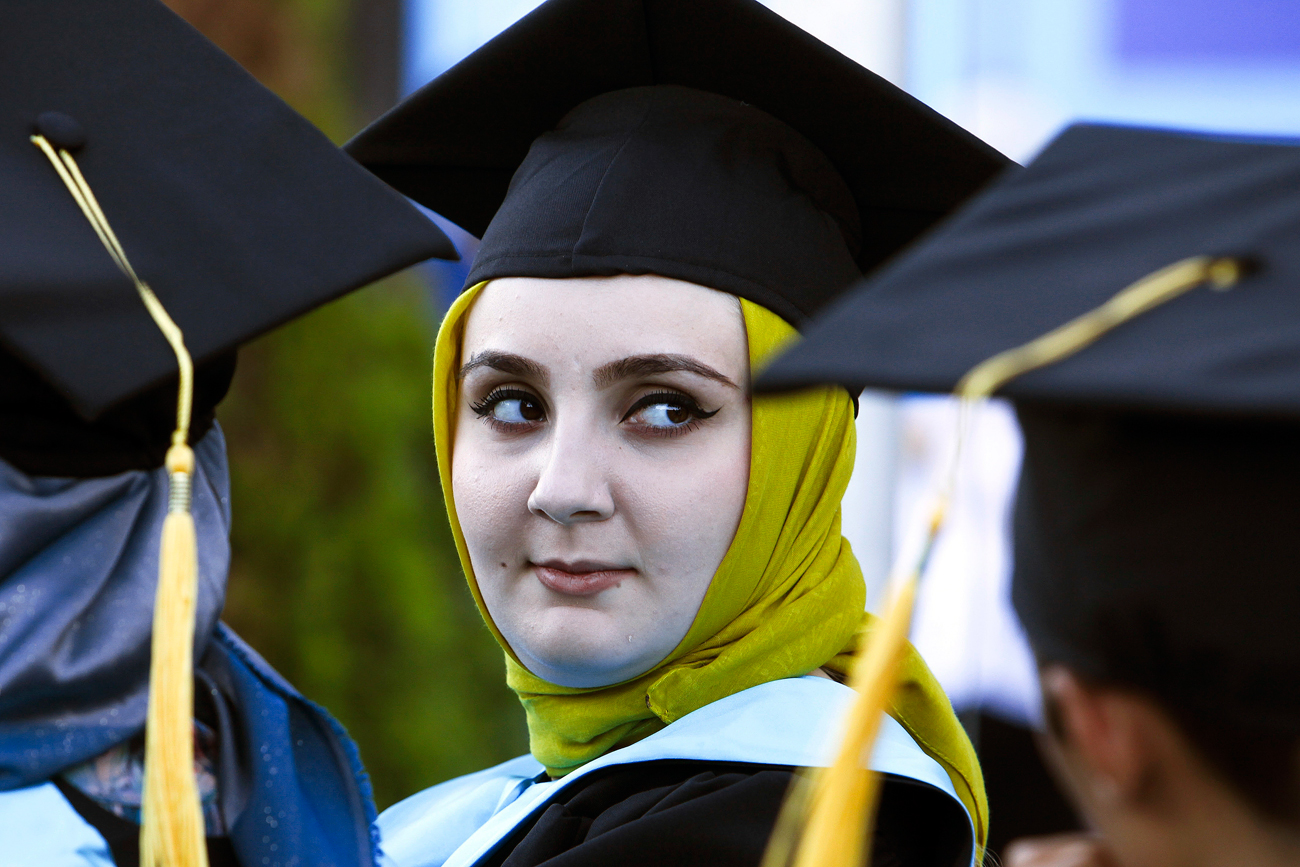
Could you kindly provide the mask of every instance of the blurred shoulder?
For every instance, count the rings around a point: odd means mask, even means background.
[[[0,838],[3,842],[4,864],[22,867],[113,867],[114,862],[107,842],[75,809],[53,783],[46,782],[32,786],[0,792]]]

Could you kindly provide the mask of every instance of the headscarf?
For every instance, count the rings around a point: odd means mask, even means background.
[[[869,638],[876,619],[865,611],[865,586],[860,567],[841,531],[841,501],[852,471],[856,447],[852,402],[844,388],[825,386],[753,397],[750,471],[743,513],[731,544],[711,582],[692,625],[677,647],[652,669],[627,681],[599,688],[565,688],[539,678],[521,664],[491,618],[476,581],[455,507],[451,477],[452,434],[459,396],[458,373],[464,322],[486,281],[467,289],[449,309],[438,334],[434,360],[433,423],[441,483],[460,560],[479,611],[505,652],[508,685],[518,696],[526,712],[531,752],[552,776],[561,776],[615,748],[645,737],[700,707],[764,682],[805,675],[820,667],[846,675],[858,646]],[[889,711],[927,753],[944,767],[975,822],[981,847],[987,826],[987,805],[977,757],[944,692],[910,644],[901,672],[902,685]],[[757,371],[798,333],[782,319],[760,305],[740,298],[751,370]]]

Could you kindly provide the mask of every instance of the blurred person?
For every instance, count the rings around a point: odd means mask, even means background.
[[[420,792],[386,811],[380,821],[383,851],[394,865],[758,863],[795,766],[825,764],[833,726],[854,693],[839,682],[870,629],[861,570],[839,530],[839,510],[854,454],[852,397],[833,386],[750,401],[751,375],[839,290],[913,238],[1007,164],[1000,156],[893,87],[750,0],[550,0],[393,110],[347,146],[364,165],[421,203],[483,238],[466,284],[440,328],[434,363],[434,432],[442,484],[463,567],[479,610],[506,653],[507,680],[527,711],[531,755]],[[986,823],[978,764],[947,700],[914,651],[906,659],[908,683],[871,761],[889,776],[875,851],[880,864],[969,864],[982,846]]]
[[[373,802],[355,746],[336,721],[290,686],[220,621],[230,560],[231,508],[225,442],[213,414],[231,382],[238,345],[287,320],[409,264],[455,251],[435,227],[156,0],[16,0],[0,7],[0,62],[9,85],[0,99],[0,239],[0,601],[0,862],[7,867],[100,867],[307,864],[374,866]],[[146,830],[164,828],[164,849]],[[184,569],[187,524],[192,555]]]
[[[897,388],[982,388],[1011,398],[1024,438],[1024,460],[1016,496],[1012,600],[1037,660],[1046,720],[1044,751],[1094,833],[1024,841],[1009,850],[1007,864],[1153,867],[1300,864],[1300,591],[1294,535],[1300,378],[1296,282],[1300,269],[1300,208],[1288,193],[1300,180],[1300,142],[1082,124],[1067,129],[1029,167],[1007,175],[931,236],[825,314],[806,341],[770,369],[769,389],[845,380]],[[916,349],[909,357],[888,353],[898,341]]]
[[[1291,580],[1290,488],[1299,470],[1291,451],[1298,426],[1291,419],[1271,420],[1251,413],[1230,417],[1021,410],[1032,475],[1022,488],[1022,531],[1039,550],[1017,574],[1017,605],[1035,641],[1048,724],[1045,751],[1097,836],[1023,841],[1007,860],[1016,867],[1082,857],[1134,867],[1300,864],[1300,713],[1295,706],[1297,676],[1292,643],[1300,616],[1300,602]],[[1138,532],[1111,531],[1109,539],[1094,542],[1098,491],[1123,491],[1131,514],[1166,510],[1169,517]],[[1105,562],[1118,574],[1080,590],[1062,590],[1061,574],[1087,575]],[[1062,624],[1060,605],[1072,596],[1078,602],[1068,626]],[[1073,555],[1058,547],[1065,536],[1079,547]]]

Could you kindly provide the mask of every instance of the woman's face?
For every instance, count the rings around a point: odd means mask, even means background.
[[[492,619],[524,667],[549,682],[568,687],[605,686],[643,674],[667,656],[686,634],[739,523],[749,480],[750,426],[748,344],[739,304],[732,295],[656,275],[608,278],[495,280],[482,291],[465,322],[452,463],[454,500],[478,585]]]

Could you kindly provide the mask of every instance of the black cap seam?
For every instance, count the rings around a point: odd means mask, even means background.
[[[580,229],[574,243],[572,255],[576,255],[576,248],[581,245],[586,235],[587,225],[595,206],[601,195],[601,192],[611,170],[633,138],[643,127],[651,111],[651,100],[646,100],[645,109],[640,122],[626,133],[624,140],[607,165],[592,195]]]

